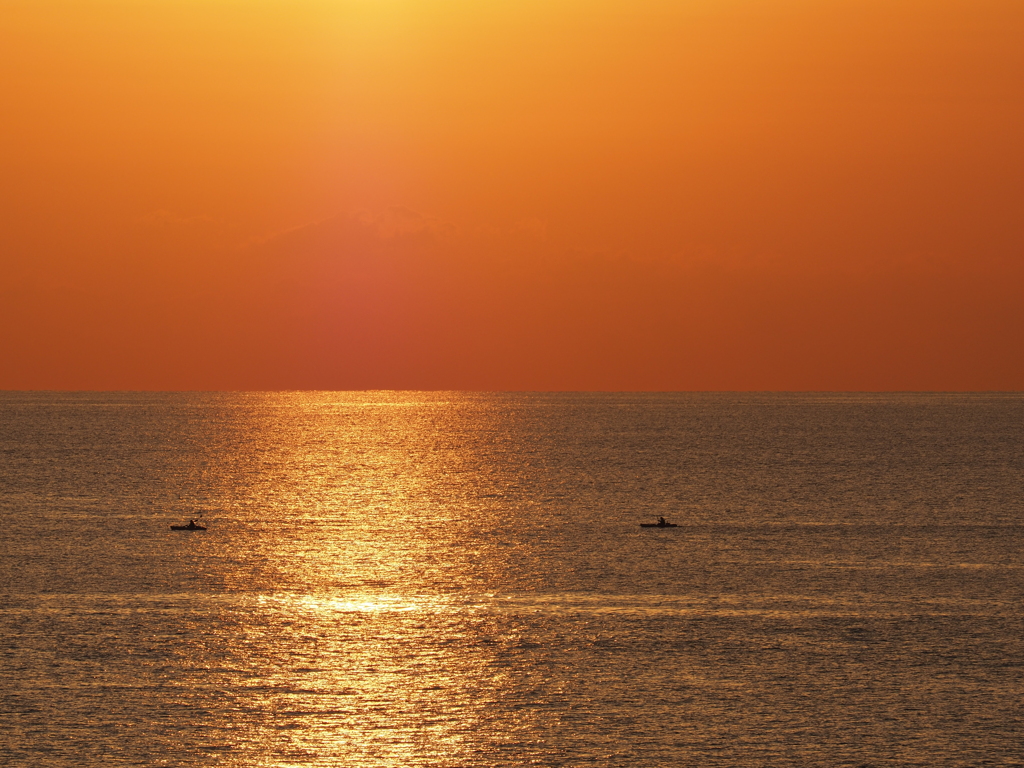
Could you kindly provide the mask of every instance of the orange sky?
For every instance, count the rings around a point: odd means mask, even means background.
[[[1024,382],[1024,5],[1018,0],[579,0],[4,0],[0,33],[0,389],[232,389],[1021,390]]]

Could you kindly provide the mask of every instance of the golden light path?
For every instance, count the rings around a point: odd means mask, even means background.
[[[268,761],[267,766],[342,760],[347,765],[407,765],[460,760],[498,699],[510,694],[511,658],[499,650],[506,632],[497,630],[489,589],[507,568],[515,543],[499,519],[508,515],[501,502],[508,472],[488,465],[487,446],[510,433],[503,416],[471,395],[287,393],[251,396],[251,413],[224,415],[236,429],[233,435],[217,414],[211,414],[209,449],[218,456],[199,472],[205,487],[216,489],[217,499],[207,498],[219,537],[207,553],[225,565],[217,570],[228,589],[238,594],[236,638],[224,637],[240,673],[250,678],[246,707],[263,713],[249,721],[244,763],[262,755],[288,754],[292,763]]]

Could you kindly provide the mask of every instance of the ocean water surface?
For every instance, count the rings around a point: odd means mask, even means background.
[[[0,764],[7,766],[145,765],[149,766],[1024,766],[1024,394],[887,394],[47,393],[0,393]],[[194,517],[207,531],[171,531]],[[641,529],[661,515],[677,528]]]

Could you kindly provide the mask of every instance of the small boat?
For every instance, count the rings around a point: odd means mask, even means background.
[[[205,531],[206,527],[196,524],[194,520],[190,520],[187,525],[171,525],[169,529],[179,531]]]
[[[671,528],[678,527],[678,525],[673,523],[667,523],[663,517],[656,523],[640,523],[640,527],[647,528]]]

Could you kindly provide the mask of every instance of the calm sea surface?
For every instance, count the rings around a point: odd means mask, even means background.
[[[195,394],[0,393],[0,766],[1024,766],[1024,395],[832,395],[355,393]],[[205,533],[169,530],[200,517]],[[640,529],[663,514],[677,529]]]

